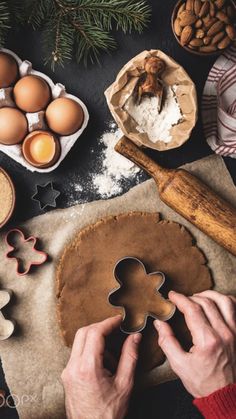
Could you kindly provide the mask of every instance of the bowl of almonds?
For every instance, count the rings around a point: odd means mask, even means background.
[[[236,13],[236,7],[233,0],[179,0],[174,9],[172,16],[172,26],[173,32],[179,44],[189,52],[199,55],[209,55],[219,53],[236,41],[235,19]]]

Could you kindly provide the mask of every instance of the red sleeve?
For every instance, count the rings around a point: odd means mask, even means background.
[[[204,417],[206,419],[236,419],[236,384],[231,384],[213,393],[206,397],[198,398],[193,401],[194,404],[198,409]]]

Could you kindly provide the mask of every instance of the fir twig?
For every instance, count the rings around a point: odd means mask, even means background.
[[[29,24],[33,29],[41,30],[43,35],[45,55],[45,63],[51,63],[53,70],[56,64],[63,65],[66,60],[71,60],[75,55],[77,62],[83,61],[86,65],[88,60],[92,62],[99,60],[99,54],[103,51],[107,52],[115,48],[116,44],[115,39],[111,33],[112,29],[121,30],[125,33],[129,33],[134,30],[140,33],[147,24],[150,17],[150,7],[145,0],[20,0],[12,0],[4,1],[0,0],[0,43],[4,43],[4,37],[10,24],[14,25],[14,20],[17,19],[17,23]]]
[[[0,1],[0,45],[1,47],[4,46],[5,39],[6,35],[7,32],[10,27],[10,15],[7,3],[6,1]]]

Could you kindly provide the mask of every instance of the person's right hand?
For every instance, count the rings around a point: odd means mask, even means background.
[[[209,290],[188,298],[178,293],[172,291],[168,294],[170,299],[184,315],[186,323],[191,333],[193,341],[193,345],[189,352],[185,352],[176,338],[169,324],[161,321],[155,321],[154,323],[159,335],[159,344],[169,361],[170,365],[173,370],[180,378],[188,392],[196,398],[205,397],[229,384],[236,382],[236,298],[231,296],[226,296],[214,291]]]

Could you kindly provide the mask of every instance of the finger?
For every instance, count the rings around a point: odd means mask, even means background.
[[[103,368],[103,357],[105,349],[105,337],[114,331],[120,324],[123,316],[119,315],[114,317],[107,319],[101,322],[90,325],[87,329],[87,334],[82,354],[81,353],[82,361],[89,363],[88,364],[100,366],[98,367]]]
[[[80,356],[81,357],[85,344],[87,332],[87,327],[83,327],[78,330],[75,336],[73,344],[69,362],[73,362],[74,360],[78,360]]]
[[[221,314],[227,324],[233,333],[235,333],[236,325],[236,305],[234,301],[234,297],[225,295],[213,290],[208,290],[196,295],[201,296],[203,296],[212,300],[217,306],[220,311]]]
[[[187,353],[185,352],[176,338],[171,327],[168,323],[161,321],[155,320],[154,325],[159,335],[158,339],[158,343],[161,348],[165,354],[173,370],[177,373],[178,365],[181,369],[181,365],[186,362]]]
[[[191,298],[190,296],[191,300],[195,302],[201,306],[212,328],[221,333],[227,332],[229,330],[228,326],[225,322],[225,321],[218,308],[214,301],[209,298],[206,297],[201,295],[196,295],[192,297]]]
[[[135,371],[138,359],[138,352],[139,346],[142,336],[140,333],[136,333],[127,337],[122,349],[120,360],[118,366],[116,377],[116,382],[120,387],[125,389],[127,388],[131,389],[133,385]]]
[[[171,291],[169,294],[169,299],[176,305],[180,312],[184,315],[186,323],[189,329],[193,339],[193,344],[202,344],[207,333],[211,333],[212,331],[210,324],[205,315],[200,305],[192,301],[189,297],[185,297],[184,295]]]

